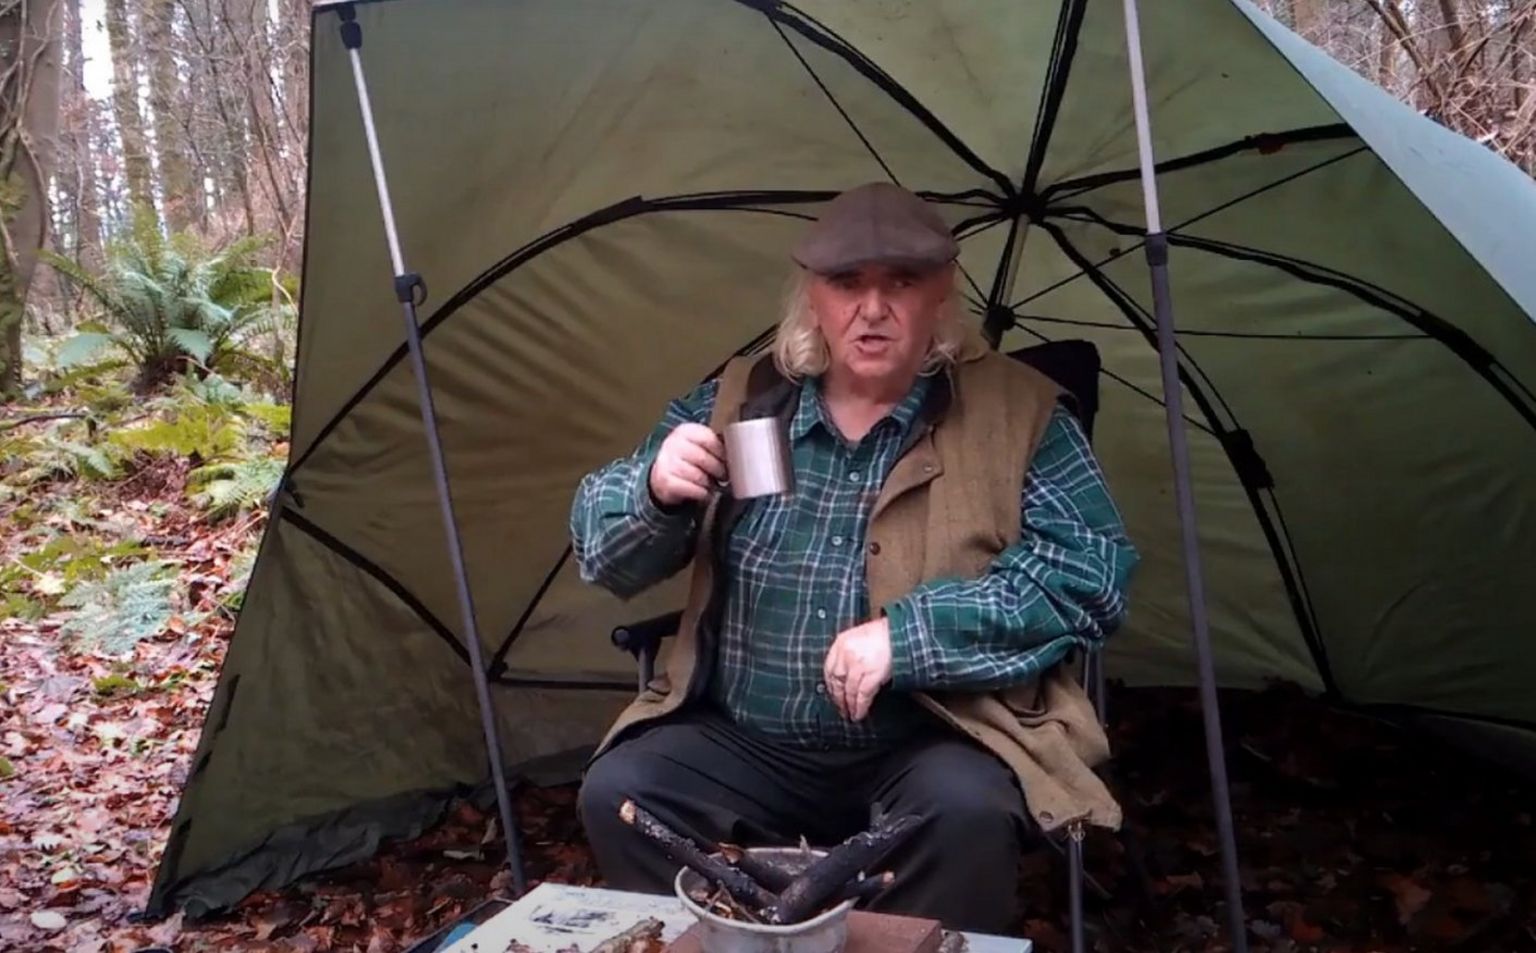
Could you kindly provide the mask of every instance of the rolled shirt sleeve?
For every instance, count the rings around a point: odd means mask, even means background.
[[[1022,539],[999,555],[979,578],[931,580],[882,608],[890,623],[893,663],[892,687],[897,690],[993,690],[1033,678],[1066,656],[1073,647],[1094,648],[1121,625],[1126,615],[1126,591],[1138,558],[1081,427],[1068,409],[1058,404],[1027,472],[1021,499]]]
[[[670,402],[660,422],[632,453],[584,476],[577,486],[570,517],[572,548],[581,579],[628,598],[678,572],[690,559],[702,509],[697,503],[665,508],[652,495],[649,485],[650,468],[667,434],[684,422],[708,424],[719,382],[713,378],[683,397]]]

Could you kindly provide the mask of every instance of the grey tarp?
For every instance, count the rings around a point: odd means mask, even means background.
[[[1112,641],[1109,674],[1133,684],[1190,684],[1194,675],[1146,267],[1137,241],[1142,209],[1119,0],[814,0],[798,5],[732,0],[388,0],[355,6],[407,263],[426,279],[425,344],[485,651],[499,660],[494,691],[508,762],[516,766],[592,744],[632,691],[633,662],[607,644],[612,625],[676,606],[680,580],[627,605],[580,583],[565,556],[570,493],[582,472],[631,449],[673,397],[772,329],[791,240],[827,193],[887,176],[931,196],[959,232],[976,316],[1013,312],[1004,348],[1062,336],[1093,340],[1105,360],[1096,445],[1143,557],[1128,628]],[[1217,673],[1228,687],[1286,680],[1345,702],[1442,717],[1516,762],[1533,757],[1536,605],[1518,590],[1536,576],[1536,269],[1536,185],[1481,146],[1443,130],[1238,0],[1147,3],[1142,13],[1153,130],[1172,277]],[[372,849],[377,837],[413,831],[446,793],[484,783],[485,761],[451,575],[349,66],[332,5],[315,13],[308,222],[292,455],[160,870],[152,907],[205,910]]]

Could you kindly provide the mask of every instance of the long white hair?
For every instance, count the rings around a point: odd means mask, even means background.
[[[775,363],[781,374],[793,380],[817,376],[826,372],[830,364],[830,352],[810,303],[811,273],[797,267],[789,278],[784,292],[781,315],[772,345]],[[920,374],[932,374],[953,363],[962,347],[965,331],[960,315],[958,286],[950,291],[941,306],[941,313],[920,370]]]

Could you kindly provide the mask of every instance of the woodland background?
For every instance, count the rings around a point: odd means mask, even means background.
[[[465,804],[436,831],[364,865],[251,901],[214,924],[136,924],[264,522],[263,504],[285,461],[304,207],[309,4],[306,0],[0,0],[0,650],[0,949],[130,950],[153,943],[180,949],[400,950],[506,884],[496,874],[499,838],[494,821]],[[1486,766],[1290,696],[1233,699],[1227,717],[1238,757],[1232,768],[1250,923],[1261,950],[1536,949],[1536,842],[1529,790]],[[1536,174],[1536,0],[1258,0],[1289,26],[1417,109]],[[1140,858],[1096,844],[1090,869],[1115,897],[1092,902],[1095,941],[1105,949],[1218,949],[1220,886],[1201,758],[1163,759],[1158,750],[1200,750],[1198,711],[1179,694],[1148,693],[1110,704],[1128,783],[1138,793],[1127,819],[1144,843]],[[522,792],[532,877],[591,883],[596,878],[565,790]],[[1065,880],[1047,853],[1031,857],[1024,928],[1046,950],[1061,949]]]

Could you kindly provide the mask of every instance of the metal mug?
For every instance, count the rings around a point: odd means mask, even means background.
[[[792,461],[786,434],[781,420],[771,416],[734,422],[725,428],[723,438],[726,457],[727,479],[723,482],[736,500],[791,493],[794,485]]]

